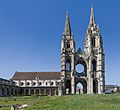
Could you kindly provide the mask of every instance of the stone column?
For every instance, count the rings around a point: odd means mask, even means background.
[[[55,90],[55,97],[57,95],[56,88]]]
[[[92,61],[90,56],[89,61],[89,66],[88,70],[89,68],[88,72],[87,77],[88,75],[88,80],[87,85],[88,83],[87,90],[88,88],[87,93],[88,94],[93,94],[93,84],[92,71]]]
[[[74,55],[72,55],[71,60],[72,61],[71,64],[71,94],[75,94],[75,78],[74,80],[75,76],[74,73],[75,75],[74,70]]]
[[[46,89],[44,89],[44,95],[46,95]]]
[[[51,89],[49,89],[50,95],[51,97]]]
[[[39,95],[41,95],[41,90],[39,88]]]
[[[34,95],[36,95],[36,89],[34,87]]]
[[[26,93],[25,88],[23,89],[24,93],[22,94],[26,95]]]
[[[75,86],[74,75],[74,71],[72,71],[71,74],[72,79],[71,80],[71,94],[75,94]]]
[[[29,87],[29,94],[27,95],[31,95],[31,89]]]
[[[102,80],[98,80],[98,94],[103,94],[104,90],[103,92],[103,81]]]

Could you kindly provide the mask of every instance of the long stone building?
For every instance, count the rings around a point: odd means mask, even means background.
[[[71,94],[75,94],[76,92],[77,84],[80,83],[83,85],[83,92],[81,93],[90,94],[101,94],[104,92],[105,86],[105,71],[104,56],[103,41],[101,35],[100,30],[95,21],[93,7],[91,9],[90,20],[86,34],[86,36],[84,44],[84,50],[83,50],[79,48],[76,52],[76,43],[73,35],[71,29],[70,21],[69,16],[67,11],[66,13],[66,17],[64,31],[62,36],[61,47],[61,71],[59,72],[16,72],[12,78],[18,88],[16,94],[23,95],[58,95]],[[83,67],[83,70],[79,71],[77,71],[77,66],[79,66],[79,65]]]
[[[60,72],[16,72],[13,77],[12,79],[16,84],[19,88],[20,86],[19,93],[21,95],[58,95],[58,85],[60,84],[61,74]]]

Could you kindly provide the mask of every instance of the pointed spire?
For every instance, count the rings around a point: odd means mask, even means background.
[[[66,15],[65,26],[63,34],[66,35],[71,35],[71,29],[70,22],[69,18],[68,11],[66,11]]]
[[[88,24],[97,24],[95,23],[94,10],[92,5],[91,10],[90,19],[90,23]]]

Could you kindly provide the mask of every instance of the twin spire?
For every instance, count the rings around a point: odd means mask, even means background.
[[[69,36],[71,36],[71,29],[70,22],[69,18],[68,11],[66,11],[66,17],[65,24],[64,33],[62,34]]]
[[[94,10],[92,6],[91,9],[90,20],[89,25],[94,24],[96,24],[94,14]]]
[[[68,11],[66,11],[66,17],[64,30],[63,35],[71,36],[71,29],[70,22],[69,18]],[[91,9],[90,20],[89,25],[97,24],[95,22],[94,14],[94,10],[92,6]]]

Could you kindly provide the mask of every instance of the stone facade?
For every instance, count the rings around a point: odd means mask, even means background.
[[[5,96],[18,95],[18,92],[19,88],[14,84],[16,83],[11,80],[8,80],[0,78],[0,96]]]
[[[68,12],[66,12],[66,17],[65,26],[62,38],[61,47],[61,74],[62,86],[63,90],[62,93],[64,94],[68,93],[69,94],[75,94],[76,90],[76,85],[80,82],[83,86],[83,93],[90,94],[96,93],[97,94],[102,94],[104,91],[105,85],[105,81],[104,54],[103,43],[102,38],[100,32],[100,30],[95,21],[93,9],[93,7],[92,6],[91,11],[90,20],[86,34],[86,36],[84,46],[84,50],[82,50],[79,48],[76,52],[76,45],[73,34],[72,35],[70,23]],[[83,65],[84,69],[81,73],[80,73],[76,71],[76,66],[79,64]]]
[[[60,79],[61,73],[59,72],[16,72],[13,77],[12,79],[19,88],[19,95],[44,95],[42,96],[47,95],[58,95],[58,85],[59,85],[61,80]]]

